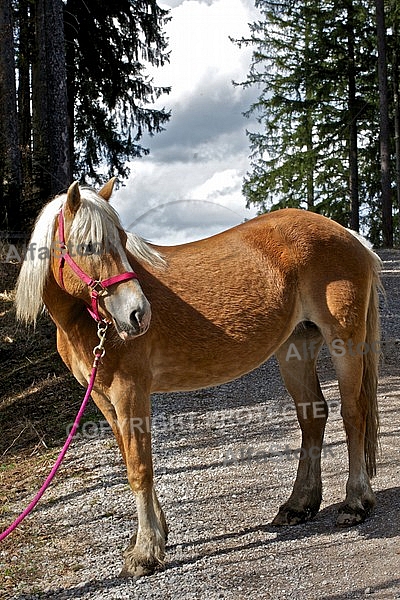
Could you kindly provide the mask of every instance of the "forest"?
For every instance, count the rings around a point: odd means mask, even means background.
[[[162,66],[169,57],[163,28],[169,14],[160,8],[155,0],[26,0],[2,0],[0,4],[0,231],[24,230],[30,227],[33,219],[49,198],[66,189],[73,179],[93,185],[115,175],[123,179],[129,172],[126,162],[149,152],[139,144],[144,131],[151,135],[161,130],[169,118],[169,113],[152,108],[153,100],[170,89],[155,87],[146,73],[146,65]]]
[[[243,184],[244,201],[263,212],[286,207],[297,207],[319,212],[367,236],[376,247],[400,245],[399,216],[400,196],[399,3],[395,0],[254,0],[261,18],[250,24],[250,36],[231,42],[252,47],[252,59],[247,78],[233,85],[256,88],[257,99],[244,115],[257,117],[257,130],[248,132],[250,167]],[[153,0],[38,0],[3,0],[0,5],[0,231],[28,229],[39,208],[76,178],[87,184],[100,184],[109,176],[117,175],[123,180],[129,173],[128,162],[149,152],[140,142],[144,132],[154,135],[166,127],[170,113],[155,109],[152,101],[170,90],[156,87],[146,73],[146,64],[162,67],[169,59],[164,27],[170,15]]]
[[[400,163],[399,108],[399,19],[400,5],[397,0],[256,0],[262,18],[251,25],[251,33],[248,39],[235,40],[240,45],[252,45],[253,57],[247,80],[235,83],[245,87],[256,86],[260,91],[257,101],[249,108],[248,114],[256,115],[259,128],[248,133],[251,153],[251,169],[246,176],[243,188],[248,204],[255,204],[261,212],[286,207],[300,207],[319,212],[367,236],[376,247],[399,245]]]

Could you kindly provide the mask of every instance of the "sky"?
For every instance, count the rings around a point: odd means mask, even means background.
[[[243,113],[256,98],[256,91],[233,86],[232,81],[243,81],[250,69],[251,49],[239,49],[228,37],[238,38],[249,35],[249,24],[259,18],[253,0],[160,0],[159,5],[170,10],[171,20],[164,29],[169,40],[170,63],[161,68],[149,71],[156,85],[172,87],[171,93],[161,97],[155,106],[171,110],[171,117],[163,132],[142,140],[142,145],[150,148],[150,156],[130,162],[131,175],[113,196],[113,204],[119,213],[124,227],[157,244],[178,244],[207,237],[237,224],[255,215],[255,209],[246,209],[246,202],[241,191],[244,176],[249,168],[249,144],[245,128],[252,129],[252,121],[244,117]]]

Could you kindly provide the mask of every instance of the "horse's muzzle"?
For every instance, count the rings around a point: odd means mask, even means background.
[[[114,317],[113,321],[118,334],[123,341],[128,341],[128,340],[145,334],[149,328],[151,320],[151,310],[147,306],[145,310],[137,309],[131,312],[129,319],[129,323],[125,322],[121,322],[118,318]]]

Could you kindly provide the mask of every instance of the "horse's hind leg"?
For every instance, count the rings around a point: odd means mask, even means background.
[[[373,436],[374,427],[368,429],[368,420],[371,420],[371,416],[368,412],[368,399],[363,381],[364,363],[368,358],[358,351],[361,347],[355,342],[354,346],[347,343],[345,353],[340,352],[338,356],[332,351],[332,356],[338,377],[342,409],[341,407],[342,416],[347,438],[349,465],[349,475],[346,487],[346,496],[345,501],[339,510],[337,524],[341,526],[348,526],[355,525],[363,521],[375,504],[375,497],[370,484],[369,475],[373,474],[374,466],[368,471],[365,456],[369,454],[365,450],[366,445],[371,441],[374,446],[374,440],[368,440],[368,435]]]
[[[273,521],[273,525],[292,525],[304,522],[311,518],[318,512],[322,497],[321,466],[321,453],[324,433],[328,412],[328,408],[322,393],[316,371],[316,362],[323,340],[320,332],[316,326],[311,323],[305,323],[299,325],[287,341],[276,353],[284,383],[295,402],[298,420],[302,431],[302,445],[299,460],[297,475],[291,496],[280,508],[278,513]]]

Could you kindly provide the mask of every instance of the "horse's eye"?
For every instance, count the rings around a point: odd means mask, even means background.
[[[82,255],[88,256],[94,254],[94,244],[91,242],[82,245]]]

